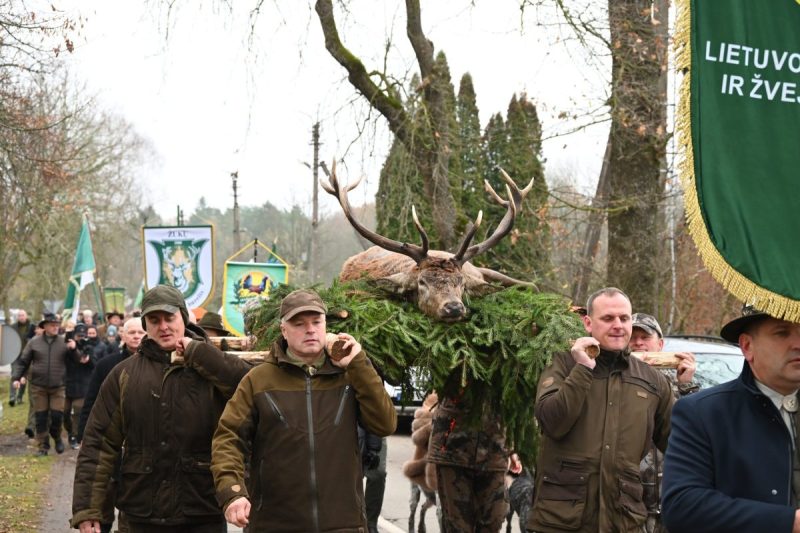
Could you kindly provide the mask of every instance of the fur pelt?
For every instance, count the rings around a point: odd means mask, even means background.
[[[411,439],[415,447],[413,458],[403,464],[402,470],[404,475],[409,478],[411,482],[419,485],[426,492],[436,492],[437,486],[434,465],[427,462],[427,453],[432,427],[432,422],[434,409],[438,403],[438,398],[435,392],[428,395],[421,406],[415,412],[411,427],[412,431]]]

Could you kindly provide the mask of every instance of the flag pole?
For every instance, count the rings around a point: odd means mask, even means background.
[[[94,245],[91,249],[92,253],[92,258],[95,265],[95,275],[93,291],[97,303],[99,314],[98,322],[105,324],[105,313],[104,304],[102,296],[103,292],[98,270],[96,265],[98,265],[94,251]],[[88,212],[83,214],[88,224],[88,229],[90,238],[91,240],[91,224]]]

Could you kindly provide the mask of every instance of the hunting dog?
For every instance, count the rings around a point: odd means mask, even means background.
[[[411,482],[410,510],[408,531],[411,533],[415,532],[416,512],[421,496],[425,495],[425,500],[422,505],[419,518],[418,533],[426,533],[425,514],[429,508],[437,505],[436,486],[436,476],[433,466],[426,461],[428,445],[431,434],[433,411],[438,402],[438,396],[434,393],[430,393],[425,399],[422,406],[416,410],[412,424],[412,442],[415,446],[414,457],[403,464],[403,473]]]
[[[518,515],[520,531],[522,532],[526,531],[525,525],[527,521],[528,514],[532,505],[534,492],[534,481],[533,477],[528,469],[524,468],[520,474],[514,474],[508,473],[506,476],[506,484],[508,492],[509,506],[509,510],[506,518],[507,522],[506,533],[511,533],[512,529],[512,521],[515,513]]]

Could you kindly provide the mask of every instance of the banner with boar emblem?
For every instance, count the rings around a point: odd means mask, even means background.
[[[143,227],[143,250],[146,290],[158,284],[171,285],[180,290],[184,297],[188,308],[202,307],[213,296],[214,284],[214,251],[213,226],[180,226],[176,227]]]

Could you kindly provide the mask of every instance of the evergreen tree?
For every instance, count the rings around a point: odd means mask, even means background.
[[[471,76],[468,72],[462,76],[456,106],[456,114],[458,121],[458,135],[454,145],[458,144],[458,151],[461,170],[462,174],[461,179],[460,200],[462,210],[467,217],[475,217],[479,211],[485,207],[486,197],[483,185],[483,178],[486,173],[487,160],[483,148],[479,112]]]

